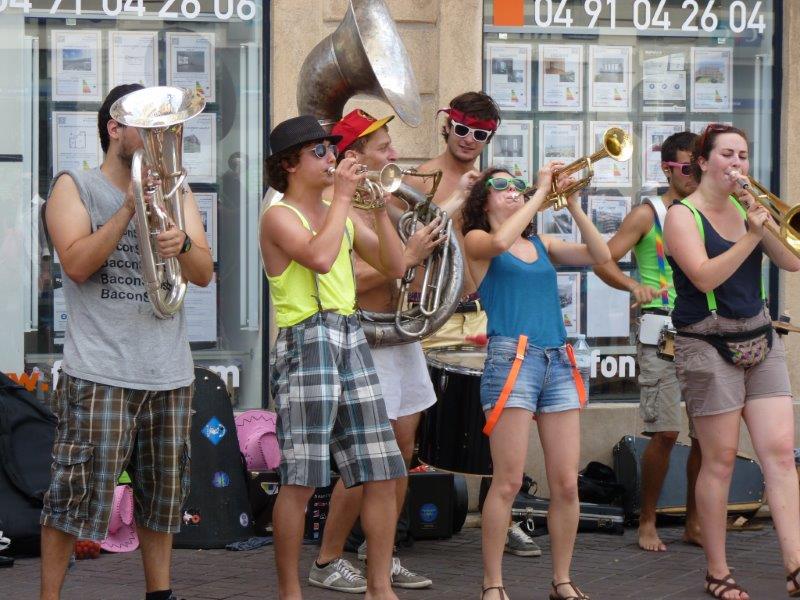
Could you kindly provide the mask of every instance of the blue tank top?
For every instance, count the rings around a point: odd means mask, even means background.
[[[493,258],[485,276],[478,289],[481,302],[488,316],[488,335],[515,338],[522,334],[528,336],[529,344],[543,348],[562,347],[567,339],[559,297],[556,271],[549,259],[546,249],[538,236],[534,235],[528,239],[535,245],[538,255],[537,260],[529,264],[507,251]]]
[[[749,318],[754,316],[762,310],[764,303],[761,297],[761,280],[762,248],[759,244],[733,274],[714,291],[717,304],[717,314],[723,317],[735,319]],[[710,315],[706,295],[695,287],[671,256],[667,256],[673,271],[673,280],[676,292],[675,308],[672,313],[672,321],[676,328],[689,326],[702,320]],[[709,259],[720,255],[732,247],[733,243],[723,238],[713,227],[703,214],[699,212],[705,234],[705,248]]]

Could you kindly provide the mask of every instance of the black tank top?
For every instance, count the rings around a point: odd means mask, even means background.
[[[762,248],[760,243],[730,277],[714,290],[717,303],[717,314],[723,317],[737,319],[753,317],[761,311],[764,305],[761,295],[761,280]],[[672,256],[667,256],[668,260],[673,270],[673,281],[676,292],[675,308],[672,313],[672,321],[676,328],[685,327],[703,320],[711,314],[707,303],[706,294],[696,288],[674,260]],[[721,237],[702,213],[698,211],[704,227],[706,252],[709,259],[715,258],[731,248],[735,244]]]

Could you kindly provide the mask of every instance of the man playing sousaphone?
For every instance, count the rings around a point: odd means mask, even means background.
[[[441,206],[459,190],[461,178],[468,174],[472,183],[478,174],[474,169],[476,161],[493,136],[500,122],[499,108],[493,99],[483,92],[466,92],[455,97],[451,100],[448,108],[440,110],[447,116],[441,133],[447,145],[441,154],[419,166],[418,170],[423,173],[442,170],[442,179],[432,201]],[[465,268],[463,294],[455,313],[439,331],[425,340],[422,345],[427,349],[445,346],[461,345],[486,334],[486,316],[479,303],[474,282],[469,270]],[[453,230],[457,235],[463,250],[463,238],[460,213],[449,206],[447,212],[453,220]],[[415,178],[409,178],[407,184],[423,191],[428,191],[426,182]],[[463,189],[462,204],[469,190]]]
[[[349,253],[354,250],[386,277],[398,278],[404,273],[403,247],[383,207],[375,210],[375,231],[347,217],[357,187],[365,175],[352,157],[344,158],[333,172],[340,136],[327,134],[313,116],[304,115],[279,123],[270,134],[271,155],[267,162],[269,185],[285,195],[265,209],[261,220],[260,245],[279,332],[270,357],[271,390],[278,414],[277,433],[282,455],[279,471],[281,486],[273,513],[280,599],[302,598],[298,575],[298,565],[307,503],[316,488],[330,485],[330,454],[336,462],[345,487],[363,486],[362,522],[369,542],[367,598],[393,599],[389,576],[396,515],[394,499],[395,479],[405,476],[405,466],[389,422],[370,352],[355,312],[355,280]],[[333,182],[334,194],[330,203],[323,202],[322,193]]]

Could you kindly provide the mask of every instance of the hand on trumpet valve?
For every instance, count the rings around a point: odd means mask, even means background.
[[[334,197],[346,197],[349,203],[355,195],[357,186],[364,178],[365,172],[360,170],[363,165],[358,164],[353,157],[348,157],[343,159],[335,169],[334,178]]]
[[[550,161],[541,167],[538,171],[536,181],[536,187],[539,189],[550,189],[553,179],[554,173],[556,173],[558,169],[564,166],[564,163],[559,161]]]

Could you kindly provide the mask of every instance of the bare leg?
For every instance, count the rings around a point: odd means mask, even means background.
[[[394,509],[395,501],[396,480],[364,482],[361,518],[367,541],[367,586],[366,599],[371,600],[398,600],[392,589],[390,578],[392,553],[395,535],[397,515]]]
[[[683,538],[684,542],[700,546],[702,546],[702,539],[699,522],[697,515],[697,510],[695,493],[697,480],[701,465],[701,452],[699,440],[695,438],[691,438],[691,447],[686,467],[687,481],[687,498],[686,502],[687,508],[685,527]]]
[[[791,397],[756,398],[747,402],[743,413],[757,455],[764,471],[767,494],[775,528],[777,532],[785,568],[789,574],[800,566],[800,492],[793,454],[794,430],[794,418]],[[787,583],[787,590],[794,591],[794,584]]]
[[[170,589],[171,552],[173,535],[168,533],[156,532],[141,526],[137,526],[137,532],[139,538],[147,592],[160,591]]]
[[[413,453],[416,431],[419,424],[421,413],[414,414],[400,417],[398,420],[392,422],[396,440],[407,468],[410,464]],[[396,480],[396,498],[398,515],[402,511],[408,487],[408,476]]]
[[[579,411],[575,409],[562,412],[540,414],[537,421],[540,438],[542,442],[546,472],[551,497],[548,513],[548,529],[552,544],[553,566],[553,581],[557,584],[571,580],[570,568],[579,519],[579,504],[577,482],[580,453],[580,424]]]
[[[66,571],[76,538],[69,534],[48,526],[41,526],[41,575],[40,600],[57,600],[60,596],[60,591],[66,575]]]
[[[702,447],[702,462],[697,481],[696,493],[697,515],[700,522],[704,550],[707,560],[707,568],[709,575],[717,579],[722,579],[730,573],[726,557],[726,539],[727,501],[732,473],[738,445],[741,411],[737,410],[710,416],[693,417],[694,425]],[[748,595],[732,590],[722,595],[725,600],[750,600]]]
[[[666,551],[666,546],[659,538],[656,526],[656,507],[668,469],[670,455],[678,435],[677,431],[654,432],[643,454],[641,468],[642,474],[641,497],[641,511],[639,520],[638,541],[640,548],[649,551]]]
[[[491,454],[493,463],[493,478],[483,506],[482,517],[482,547],[484,571],[483,587],[501,586],[503,581],[502,572],[502,561],[506,539],[511,507],[520,487],[527,450],[531,424],[531,412],[520,408],[507,408],[502,413],[490,437]],[[496,598],[487,594],[487,600]],[[494,594],[501,596],[495,589]]]
[[[347,489],[340,479],[335,486],[330,500],[328,516],[326,522],[317,561],[320,564],[327,563],[341,556],[346,541],[361,511],[363,486],[357,486]]]
[[[299,559],[304,529],[305,511],[308,502],[314,491],[313,488],[295,485],[286,485],[281,487],[273,511],[273,519],[275,550],[275,557],[279,585],[278,596],[280,600],[297,600],[302,598],[298,572]]]

